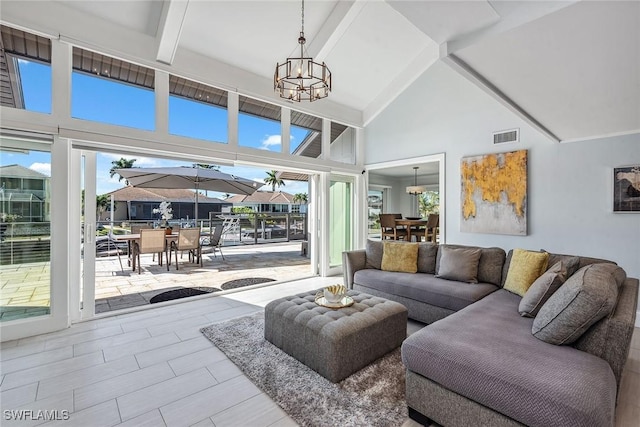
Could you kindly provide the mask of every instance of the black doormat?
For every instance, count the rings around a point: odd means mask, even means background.
[[[208,287],[196,287],[194,288],[181,288],[168,291],[158,294],[151,298],[149,302],[152,304],[177,299],[190,297],[215,292],[219,292],[220,289]]]
[[[274,281],[276,279],[266,278],[261,278],[257,277],[255,278],[248,278],[232,280],[224,283],[221,286],[222,290],[227,290],[247,286]]]

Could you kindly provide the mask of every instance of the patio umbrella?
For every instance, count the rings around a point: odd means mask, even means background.
[[[117,173],[127,180],[132,186],[142,188],[177,189],[195,189],[195,219],[198,220],[198,190],[206,190],[234,194],[251,195],[264,184],[248,179],[239,177],[212,169],[188,167],[159,167],[157,168],[133,168],[115,169]]]

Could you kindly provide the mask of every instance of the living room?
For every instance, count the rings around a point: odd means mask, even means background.
[[[2,0],[1,24],[52,39],[54,112],[46,115],[2,106],[1,129],[53,135],[52,160],[58,162],[55,209],[67,213],[70,182],[79,178],[63,140],[74,140],[78,149],[125,149],[197,160],[268,164],[289,171],[313,174],[318,207],[310,258],[318,266],[316,279],[216,297],[147,311],[69,325],[69,290],[78,279],[69,259],[80,255],[70,246],[72,226],[58,216],[57,242],[52,242],[52,319],[2,326],[3,402],[12,402],[11,410],[44,399],[44,410],[77,408],[70,421],[92,425],[105,413],[104,424],[178,424],[189,396],[201,393],[193,402],[219,399],[240,389],[232,403],[194,412],[189,424],[214,425],[296,423],[238,371],[234,364],[201,335],[198,328],[260,310],[272,299],[341,282],[341,267],[329,261],[330,210],[327,205],[332,174],[349,177],[355,197],[348,249],[363,249],[366,243],[366,188],[368,176],[387,167],[439,161],[441,243],[571,254],[615,261],[631,279],[640,277],[640,224],[637,213],[614,211],[615,169],[640,166],[639,4],[635,2],[548,3],[546,7],[512,2],[476,2],[454,5],[447,2],[306,2],[308,40],[325,28],[324,58],[334,73],[333,90],[326,99],[298,104],[276,96],[269,72],[295,47],[300,15],[300,2],[245,3],[219,2],[217,13],[227,18],[207,41],[247,20],[248,33],[264,35],[279,49],[260,49],[251,38],[224,47],[226,56],[213,57],[197,50],[196,34],[206,34],[208,25],[194,19],[199,14],[205,22],[216,13],[215,2],[121,2],[119,11],[107,2],[15,2]],[[168,80],[171,73],[229,91],[229,110],[244,96],[283,107],[283,118],[297,111],[325,119],[326,131],[334,121],[357,129],[355,162],[341,164],[330,159],[303,159],[291,156],[290,151],[257,153],[232,143],[221,148],[168,135],[160,128],[151,133],[74,119],[68,115],[70,86],[65,73],[55,68],[73,55],[62,47],[78,47],[159,70]],[[512,235],[462,231],[461,162],[463,158],[527,149],[526,235]],[[146,369],[135,378],[158,378],[152,394],[124,386],[125,377],[90,388],[107,380],[106,373],[93,381],[77,372],[65,387],[63,379],[73,368],[117,361],[113,376]],[[617,425],[638,425],[640,406],[630,397],[639,395],[637,328],[623,389],[626,397],[618,404]],[[384,211],[412,215],[411,197],[404,192],[414,177],[407,174],[400,189],[392,182],[387,191],[401,194]],[[270,63],[268,73],[259,74],[246,65],[254,54]],[[518,129],[518,141],[494,145],[494,133]],[[179,384],[189,384],[175,399],[151,401]],[[184,18],[203,32],[180,28]],[[212,356],[211,363],[196,367],[194,360]],[[74,402],[73,390],[82,389],[83,403]],[[145,341],[145,348],[124,347],[135,340]],[[214,388],[235,377],[234,388]],[[75,360],[74,346],[82,346],[82,361]],[[110,385],[123,388],[116,394],[106,392]],[[252,407],[258,418],[242,417]],[[92,341],[103,359],[91,353]],[[382,76],[375,59],[386,67]],[[285,34],[275,44],[270,37]],[[260,420],[260,408],[270,416]],[[122,360],[111,355],[121,349]],[[48,391],[59,387],[59,397]],[[86,419],[77,415],[85,408]]]

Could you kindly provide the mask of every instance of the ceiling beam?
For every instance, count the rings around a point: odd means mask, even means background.
[[[352,2],[338,1],[328,17],[318,32],[308,46],[307,51],[313,57],[315,62],[322,62],[336,45],[340,39],[359,14],[366,4],[366,0],[356,0]]]
[[[448,51],[447,43],[443,43],[440,47],[440,59],[451,68],[501,104],[526,122],[535,129],[554,142],[561,142],[560,138],[557,136],[498,88],[464,61]]]
[[[172,64],[176,53],[186,14],[188,7],[189,0],[166,0],[163,5],[156,38],[158,42],[157,54],[156,57],[157,61],[170,65]]]

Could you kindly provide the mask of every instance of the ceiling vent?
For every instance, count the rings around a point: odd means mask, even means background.
[[[519,142],[519,128],[508,130],[496,132],[493,133],[493,143],[498,144],[515,142]]]

